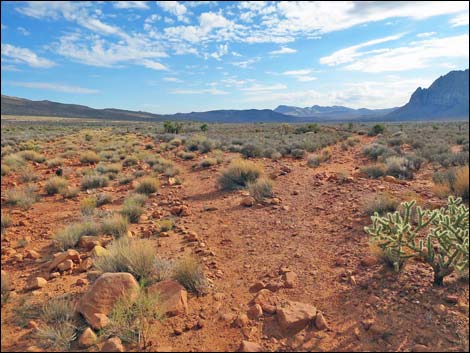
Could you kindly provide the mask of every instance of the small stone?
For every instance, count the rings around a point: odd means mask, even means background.
[[[28,290],[34,290],[42,288],[47,284],[47,280],[41,277],[34,277],[28,281],[26,288]]]
[[[78,267],[78,271],[81,272],[85,272],[92,267],[93,263],[93,262],[92,258],[86,258],[86,259],[82,261],[82,262]]]
[[[412,352],[429,352],[430,350],[427,346],[420,344],[415,344],[412,348]]]
[[[252,285],[249,289],[250,292],[254,293],[258,292],[266,287],[266,285],[263,281],[259,281]]]
[[[119,337],[112,337],[105,341],[105,342],[101,350],[103,352],[124,352],[125,350]]]
[[[27,325],[28,330],[29,329],[33,329],[34,330],[38,328],[39,326],[37,322],[33,320],[30,320]]]
[[[304,328],[315,318],[316,318],[317,312],[315,307],[311,305],[292,301],[291,301],[282,307],[277,309],[277,317],[280,325],[282,329],[286,332],[291,334],[296,333],[300,331]]]
[[[258,344],[253,342],[245,341],[244,339],[241,344],[239,350],[239,352],[261,352],[263,351],[262,347]]]
[[[29,346],[26,350],[26,352],[42,352],[45,351],[41,348],[37,346]]]
[[[247,312],[247,316],[251,319],[257,319],[263,315],[263,310],[260,304],[254,304],[249,308]]]
[[[445,299],[448,303],[455,304],[457,304],[459,301],[459,297],[456,295],[452,295],[450,294],[446,296]]]
[[[27,250],[26,253],[26,258],[37,259],[41,258],[41,256],[37,251],[33,250]]]
[[[54,279],[60,277],[60,273],[58,272],[54,272],[49,275],[49,279]]]
[[[447,311],[446,307],[442,304],[438,304],[434,306],[433,305],[433,309],[435,313],[440,315],[444,315]]]
[[[249,196],[245,197],[241,200],[240,205],[246,207],[251,207],[255,205],[256,201],[253,197]]]
[[[318,330],[324,330],[328,329],[328,325],[322,313],[318,311],[315,320],[315,325]]]
[[[372,256],[365,256],[361,261],[361,265],[365,267],[369,267],[378,264],[378,259],[376,257]]]
[[[76,285],[79,286],[83,286],[88,284],[88,280],[87,279],[79,278],[78,280],[77,278]]]
[[[286,272],[284,275],[284,286],[287,288],[294,288],[297,282],[298,278],[297,274],[294,272]]]
[[[249,322],[249,319],[247,315],[245,314],[240,314],[235,320],[234,324],[236,325],[234,326],[241,327],[239,328],[247,326]]]
[[[60,272],[68,271],[73,269],[74,265],[73,261],[70,259],[68,259],[58,265],[57,268]]]
[[[371,328],[375,321],[374,319],[364,319],[366,320],[362,320],[362,324],[363,324],[365,330],[367,331]]]
[[[87,348],[93,345],[97,342],[97,336],[94,332],[90,327],[87,327],[83,332],[80,337],[78,343],[80,348]]]

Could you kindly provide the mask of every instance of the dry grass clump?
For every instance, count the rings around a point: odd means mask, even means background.
[[[173,271],[172,278],[178,282],[183,286],[189,291],[197,295],[201,295],[206,294],[209,286],[207,279],[205,276],[201,266],[197,260],[191,256],[187,256],[175,262],[173,267]]]
[[[11,281],[8,274],[2,270],[1,275],[1,305],[3,306],[8,300],[10,295],[11,287]],[[3,220],[3,216],[2,214],[2,218]]]
[[[261,177],[262,178],[258,178],[256,181],[248,183],[248,190],[250,194],[256,201],[260,202],[267,198],[273,197],[274,195],[272,188],[273,188],[273,181],[265,177]]]
[[[7,190],[6,195],[6,205],[18,206],[23,209],[29,209],[33,204],[39,200],[39,196],[37,193],[37,188],[33,185],[29,185],[22,188],[16,188]]]
[[[371,165],[361,168],[361,172],[365,174],[370,178],[377,179],[385,175],[386,175],[386,168],[384,164],[380,163],[376,163]]]
[[[104,193],[99,193],[96,197],[96,206],[99,207],[103,205],[108,204],[112,202],[112,197],[110,194],[106,193],[102,192]]]
[[[167,232],[173,229],[174,224],[172,220],[170,219],[163,219],[158,222],[159,230],[161,232]]]
[[[439,172],[434,175],[433,180],[434,181],[433,190],[435,194],[442,198],[446,198],[450,195],[455,195],[461,197],[465,202],[469,202],[469,165],[449,169],[443,172]]]
[[[465,201],[468,202],[469,200],[469,166],[467,165],[468,166],[459,167],[456,172],[455,179],[453,186],[453,189],[456,195],[460,197]]]
[[[199,167],[204,168],[208,168],[217,164],[218,164],[218,162],[216,158],[205,158],[199,163]]]
[[[11,171],[11,167],[10,167],[7,165],[2,163],[1,166],[1,176],[5,176],[9,174]]]
[[[32,150],[26,150],[18,153],[19,156],[25,160],[29,161],[33,161],[38,163],[42,163],[45,161],[45,157],[37,152]]]
[[[115,238],[119,238],[127,235],[129,223],[127,218],[120,214],[114,214],[104,219],[101,225],[101,232],[105,234],[110,234]]]
[[[48,195],[52,195],[60,193],[68,186],[68,182],[65,178],[57,176],[52,177],[46,181],[45,186],[45,190]]]
[[[55,167],[62,166],[64,163],[64,159],[60,158],[53,158],[55,159],[48,160],[46,163],[49,168],[53,168]]]
[[[397,208],[399,204],[397,200],[393,198],[390,194],[386,193],[382,193],[366,201],[366,203],[364,207],[364,211],[367,215],[372,216],[376,211],[380,215],[390,212],[394,212]]]
[[[90,197],[83,199],[80,203],[80,210],[83,216],[89,216],[93,215],[94,211],[95,210],[97,206],[97,202],[96,198],[92,197]]]
[[[154,264],[157,258],[155,250],[151,241],[144,239],[130,239],[126,237],[122,237],[115,240],[107,247],[108,252],[103,256],[98,257],[94,260],[94,264],[97,269],[104,272],[128,272],[135,276],[142,283],[147,283],[151,280],[154,273]]]
[[[68,186],[69,187],[64,188],[60,193],[64,199],[72,199],[76,197],[79,193],[80,189],[76,187],[72,187]]]
[[[84,176],[81,182],[81,185],[82,189],[86,190],[91,189],[104,187],[108,185],[109,181],[109,179],[105,176],[94,174],[90,174]]]
[[[138,193],[148,195],[154,193],[158,191],[159,184],[158,180],[152,177],[146,177],[141,180],[140,181],[136,187],[135,191]]]
[[[182,151],[177,154],[178,157],[184,160],[191,160],[195,159],[197,155],[195,153],[191,152],[186,152]]]
[[[101,163],[96,167],[96,171],[102,174],[118,174],[122,169],[122,165],[119,163],[111,163],[109,164]]]
[[[312,168],[317,167],[322,163],[330,159],[331,157],[331,149],[327,148],[326,148],[319,154],[314,154],[309,156],[307,160],[307,165]]]
[[[249,183],[256,181],[259,177],[263,175],[263,168],[253,162],[247,160],[241,159],[234,159],[226,169],[222,173],[218,180],[218,184],[222,190],[232,190],[247,187]]]
[[[1,215],[1,231],[2,237],[5,232],[6,232],[6,228],[8,228],[11,224],[11,218],[9,214],[5,213],[2,210]]]
[[[144,212],[142,205],[146,202],[144,201],[148,198],[143,194],[137,194],[130,197],[124,201],[123,206],[120,211],[121,215],[127,217],[130,223],[138,223],[140,217]]]
[[[54,236],[54,241],[59,248],[63,251],[76,246],[82,236],[95,236],[99,234],[100,230],[100,226],[92,221],[85,221],[72,224],[58,231]]]
[[[100,156],[94,152],[92,151],[87,151],[80,154],[79,159],[82,164],[95,164],[99,162],[100,160]]]

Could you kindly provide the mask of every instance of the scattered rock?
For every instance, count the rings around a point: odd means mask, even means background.
[[[325,330],[329,328],[327,323],[322,313],[318,311],[315,320],[315,325],[318,330]]]
[[[51,262],[48,267],[48,271],[51,272],[55,269],[57,268],[57,266],[66,260],[70,259],[74,262],[79,263],[80,261],[80,255],[77,251],[73,249],[70,249],[65,252],[56,254],[55,253],[54,258]]]
[[[77,306],[77,311],[83,315],[92,328],[97,329],[101,329],[103,324],[102,320],[98,320],[99,318],[94,314],[102,314],[106,316],[110,313],[116,302],[124,296],[127,296],[131,302],[137,298],[139,287],[138,283],[132,275],[128,273],[105,273],[99,277],[85,295],[82,297]]]
[[[41,256],[37,251],[33,250],[27,250],[26,253],[26,258],[30,258],[35,260],[41,258]]]
[[[68,271],[73,269],[74,265],[73,261],[70,259],[68,259],[58,265],[57,268],[60,272]]]
[[[99,237],[93,236],[82,236],[79,241],[79,247],[86,249],[87,251],[91,250],[96,246],[101,245],[101,243]]]
[[[92,267],[93,263],[93,262],[92,258],[86,258],[86,259],[82,261],[82,262],[78,267],[78,271],[81,272],[85,272]]]
[[[47,284],[47,280],[41,277],[36,277],[32,278],[28,281],[26,286],[26,290],[34,290],[42,288]]]
[[[420,344],[415,344],[412,348],[412,352],[429,352],[430,350],[427,346]]]
[[[124,352],[125,350],[119,337],[112,337],[105,341],[105,342],[101,350],[103,352]]]
[[[241,200],[240,205],[244,207],[251,207],[255,205],[256,201],[253,197],[249,196],[245,197]]]
[[[316,318],[317,311],[315,307],[311,305],[292,301],[290,301],[282,307],[277,309],[277,315],[278,321],[281,327],[286,333],[291,334],[297,333],[307,326],[312,320]]]
[[[446,296],[445,299],[448,303],[455,304],[457,304],[459,301],[459,297],[456,295],[455,295],[450,294]]]
[[[31,320],[27,323],[27,327],[28,329],[32,329],[34,330],[38,328],[39,326],[37,322],[33,320]]]
[[[87,279],[79,278],[78,280],[77,278],[76,285],[79,286],[83,286],[88,284],[88,280]]]
[[[87,327],[83,332],[79,338],[78,343],[80,348],[87,348],[93,345],[97,342],[97,336],[94,332],[90,327]]]
[[[258,292],[266,287],[266,285],[263,281],[259,281],[252,285],[249,289],[250,292],[254,293]]]
[[[164,309],[166,316],[174,316],[187,313],[188,309],[187,300],[187,292],[184,287],[177,282],[172,280],[164,280],[153,285],[148,288],[149,293],[158,293],[160,300],[159,304]]]
[[[284,274],[284,286],[287,288],[294,288],[297,282],[298,278],[297,274],[294,272],[290,271],[285,273]]]
[[[361,265],[367,267],[373,266],[377,264],[378,264],[379,261],[378,261],[377,257],[373,256],[365,256],[361,261]]]
[[[254,304],[248,309],[247,314],[250,319],[257,319],[263,315],[263,311],[261,305],[257,304]]]
[[[253,342],[243,340],[241,344],[239,350],[239,352],[261,352],[263,351],[262,347],[258,344]]]
[[[241,327],[239,328],[245,327],[248,325],[249,321],[249,319],[247,315],[245,314],[240,314],[235,320],[234,325],[237,327]]]

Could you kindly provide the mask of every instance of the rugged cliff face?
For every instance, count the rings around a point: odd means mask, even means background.
[[[425,89],[419,87],[412,95],[409,102],[404,106],[387,115],[387,118],[412,120],[456,118],[468,118],[469,114],[469,69],[462,71],[452,71],[445,75],[438,78],[429,88]]]

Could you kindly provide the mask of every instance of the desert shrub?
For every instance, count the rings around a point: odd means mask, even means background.
[[[133,156],[128,156],[130,157],[125,158],[122,164],[124,167],[128,167],[132,166],[137,165],[138,161],[137,157]]]
[[[385,130],[385,126],[382,124],[376,124],[369,130],[368,135],[371,136],[375,136],[379,134],[383,134]]]
[[[59,193],[61,193],[68,185],[68,181],[65,179],[61,177],[57,176],[52,177],[46,181],[45,186],[45,190],[48,195],[53,195]]]
[[[59,248],[63,251],[67,250],[67,249],[76,247],[79,241],[82,236],[95,236],[99,234],[100,229],[99,225],[91,221],[85,221],[72,224],[58,231],[53,237],[54,241]]]
[[[104,219],[101,225],[101,231],[102,233],[111,235],[115,238],[119,238],[127,235],[128,229],[128,218],[127,218],[120,214],[114,214]]]
[[[382,215],[389,212],[393,212],[397,209],[398,205],[398,201],[391,196],[390,194],[386,193],[382,193],[366,201],[366,203],[364,207],[364,211],[367,215],[371,216],[377,212],[380,215]]]
[[[178,134],[182,132],[183,125],[182,123],[167,121],[165,121],[164,124],[164,131],[165,133],[169,133]]]
[[[98,172],[102,174],[109,174],[107,173],[115,174],[119,173],[122,169],[122,165],[119,163],[113,163],[107,164],[101,163],[97,165],[96,170]]]
[[[251,182],[253,182],[261,176],[263,172],[262,168],[258,165],[252,162],[246,160],[240,159],[234,159],[226,169],[222,173],[218,180],[218,183],[222,190],[231,190],[235,189],[244,188]]]
[[[216,147],[217,143],[213,140],[210,139],[205,136],[201,135],[195,135],[190,138],[185,142],[186,148],[189,151],[198,151],[202,153],[206,153],[209,152]]]
[[[96,198],[92,197],[90,197],[83,199],[80,203],[80,210],[82,214],[82,215],[89,216],[93,215],[94,211],[97,206],[97,202]]]
[[[45,161],[45,157],[37,152],[32,150],[26,150],[19,152],[18,155],[25,160],[29,161],[33,161],[38,163],[42,163]]]
[[[39,326],[35,333],[35,337],[48,348],[61,351],[66,351],[70,349],[71,342],[72,342],[77,338],[78,330],[78,325],[74,313],[74,305],[72,301],[66,297],[60,297],[47,301],[43,308],[41,314],[41,319],[45,322]]]
[[[463,204],[461,199],[450,196],[446,207],[433,210],[426,210],[416,205],[416,201],[406,202],[402,204],[405,211],[403,216],[397,211],[382,217],[376,213],[372,217],[373,224],[364,230],[371,235],[371,241],[381,249],[383,255],[394,268],[398,272],[410,257],[419,257],[429,264],[434,272],[434,284],[442,285],[445,277],[456,271],[461,272],[468,271],[469,261],[469,209]],[[411,216],[414,208],[418,218],[416,223],[412,222]]]
[[[1,305],[3,306],[8,300],[10,295],[11,287],[11,281],[9,275],[5,272],[1,271]]]
[[[2,162],[2,165],[6,165],[7,166],[11,169],[13,170],[17,170],[18,168],[23,167],[26,163],[24,159],[17,154],[13,154],[5,157]]]
[[[105,272],[128,272],[135,276],[142,283],[148,283],[152,278],[154,271],[154,264],[156,260],[156,255],[155,250],[151,241],[144,239],[130,239],[126,237],[122,237],[115,240],[108,246],[106,254],[95,259],[94,260],[95,267],[99,270]]]
[[[108,325],[103,329],[103,337],[117,336],[124,342],[138,344],[140,348],[146,348],[149,340],[150,330],[153,325],[155,320],[160,320],[164,317],[161,308],[160,301],[158,295],[152,294],[142,289],[140,289],[137,299],[131,302],[128,297],[120,298],[109,315],[110,320]]]
[[[362,149],[362,153],[369,158],[373,160],[378,160],[381,156],[384,160],[388,157],[396,155],[396,152],[383,145],[379,144],[370,144],[372,145],[367,145]]]
[[[11,168],[7,165],[2,163],[1,166],[1,176],[5,176],[9,174],[11,172]]]
[[[197,295],[202,295],[207,293],[208,286],[208,282],[200,265],[197,260],[192,257],[187,256],[179,260],[174,264],[173,273],[172,277],[189,291]]]
[[[76,197],[80,191],[79,188],[69,186],[61,190],[60,194],[61,194],[64,199],[71,199]]]
[[[109,179],[105,176],[100,175],[96,174],[90,174],[84,176],[81,182],[81,188],[85,190],[104,187],[108,185],[109,181]]]
[[[178,153],[178,157],[179,157],[184,160],[192,160],[196,158],[196,154],[192,152],[186,152],[180,151],[182,152]]]
[[[468,202],[469,200],[469,165],[462,167],[458,168],[455,175],[455,180],[452,186],[453,190],[457,196],[461,197],[464,201]]]
[[[159,230],[161,232],[165,232],[169,231],[173,228],[174,224],[172,220],[170,219],[163,219],[158,222]]]
[[[273,181],[269,179],[264,177],[260,177],[256,181],[248,183],[248,189],[250,194],[256,201],[260,202],[267,198],[275,196],[272,189],[273,185]]]
[[[412,179],[413,173],[408,167],[406,158],[402,157],[396,157],[392,156],[387,159],[385,163],[386,170],[386,174],[393,176],[400,179]]]
[[[304,158],[306,151],[303,149],[302,149],[296,148],[298,149],[294,149],[291,151],[291,155],[295,158],[300,159]]]
[[[122,175],[122,176],[118,178],[118,181],[119,185],[125,185],[131,183],[134,179],[134,177],[129,175]]]
[[[240,149],[240,153],[242,154],[244,158],[252,158],[261,157],[262,155],[262,151],[261,147],[256,145],[250,144],[246,144]]]
[[[36,173],[34,173],[33,169],[26,167],[25,168],[21,168],[19,176],[19,179],[21,183],[27,183],[34,182],[38,181],[39,177]]]
[[[5,232],[7,227],[8,228],[11,224],[11,218],[9,214],[5,213],[2,210],[1,215],[1,234],[3,235]],[[2,239],[3,241],[3,238]]]
[[[96,206],[99,207],[103,205],[108,204],[112,202],[112,197],[110,194],[106,193],[102,192],[104,193],[99,193],[96,197]]]
[[[49,168],[52,168],[57,167],[63,165],[64,161],[64,159],[60,158],[53,158],[55,159],[48,160],[46,163]]]
[[[320,131],[320,127],[318,124],[314,123],[310,123],[310,124],[296,128],[294,131],[294,134],[303,134],[308,132],[312,132],[316,133]]]
[[[99,162],[100,160],[100,156],[94,152],[92,151],[87,151],[80,154],[79,159],[82,164],[95,164]]]
[[[146,198],[144,194],[141,195],[145,198],[140,198],[135,195],[129,198],[124,201],[123,206],[120,211],[121,215],[126,216],[130,223],[138,223],[140,217],[144,212],[142,207],[145,202]]]
[[[169,144],[173,146],[177,147],[181,145],[182,145],[183,141],[179,138],[173,138],[173,139],[169,141]]]
[[[6,195],[6,205],[18,206],[23,209],[29,209],[33,204],[39,200],[39,196],[37,193],[37,187],[31,185],[21,188],[16,188],[7,190]]]
[[[217,164],[218,163],[216,159],[214,158],[204,158],[199,164],[200,167],[203,168],[208,168]]]
[[[440,197],[445,197],[451,195],[455,195],[462,198],[464,201],[469,202],[469,166],[461,166],[463,167],[451,168],[443,172],[436,172],[433,177],[434,186],[433,187],[434,192]]]
[[[309,155],[307,159],[307,165],[310,167],[316,167],[320,165],[322,161],[322,159],[320,155]]]
[[[406,158],[406,168],[413,171],[418,171],[421,167],[425,161],[425,159],[419,156],[415,155],[408,155],[404,158]]]
[[[152,177],[146,177],[141,180],[136,187],[135,191],[138,193],[148,195],[154,193],[158,191],[159,184],[158,180]]]

